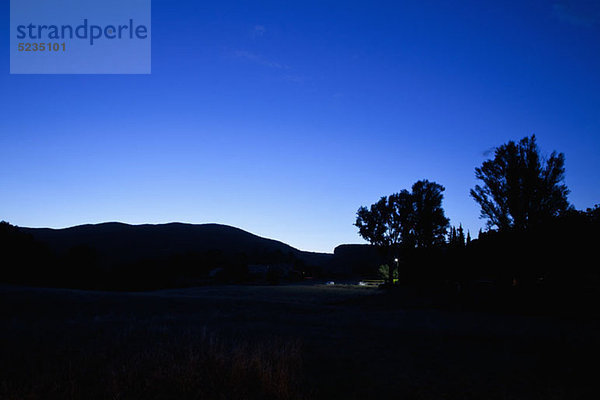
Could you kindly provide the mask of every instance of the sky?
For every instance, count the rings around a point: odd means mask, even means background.
[[[117,221],[135,224],[175,222],[227,224],[307,250],[330,252],[341,243],[364,243],[353,225],[358,207],[370,205],[382,197],[411,187],[416,180],[429,179],[445,186],[443,206],[453,225],[461,224],[473,234],[486,225],[468,191],[476,184],[474,169],[493,156],[494,147],[535,133],[543,153],[564,152],[566,159],[566,179],[571,204],[582,210],[600,202],[600,5],[584,1],[392,1],[216,1],[152,0],[152,73],[148,75],[9,75],[9,1],[0,5],[0,53],[4,59],[0,66],[0,219],[19,226],[59,228],[82,224]]]

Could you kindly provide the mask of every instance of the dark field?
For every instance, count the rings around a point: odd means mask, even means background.
[[[312,398],[333,399],[393,398],[414,399],[554,399],[598,398],[597,385],[600,323],[593,319],[504,315],[414,307],[414,297],[407,294],[396,295],[392,301],[378,289],[316,285],[293,285],[285,286],[216,286],[138,293],[116,293],[53,289],[40,289],[4,286],[0,288],[0,398],[5,399],[186,398]]]

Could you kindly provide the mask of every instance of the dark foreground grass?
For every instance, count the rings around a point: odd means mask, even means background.
[[[596,365],[600,357],[600,321],[594,318],[499,314],[447,308],[439,310],[409,291],[390,296],[383,291],[319,285],[281,286],[214,286],[140,293],[116,293],[0,286],[0,399],[413,399],[491,399],[495,400],[534,399],[600,399]]]
[[[206,329],[182,332],[167,326],[147,326],[142,329],[131,326],[121,328],[113,327],[108,331],[92,332],[80,327],[79,332],[84,334],[75,339],[71,334],[61,337],[58,331],[53,332],[46,327],[42,339],[34,333],[12,331],[21,336],[10,341],[15,347],[3,349],[0,383],[0,398],[5,399],[252,399],[303,399],[301,382],[302,362],[299,342],[272,338],[260,341],[224,336]]]

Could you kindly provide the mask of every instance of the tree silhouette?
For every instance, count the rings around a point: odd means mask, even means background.
[[[419,180],[412,187],[413,213],[413,227],[416,246],[422,248],[427,248],[444,243],[444,237],[445,237],[449,221],[445,216],[442,206],[443,192],[445,190],[442,185],[426,180]]]
[[[465,238],[464,231],[461,224],[459,224],[459,228],[453,227],[449,230],[448,244],[450,248],[464,248],[469,241],[470,243],[470,235],[471,234],[467,233],[467,238]]]
[[[464,233],[464,229],[462,228],[462,224],[460,224],[458,230],[458,240],[460,243],[461,247],[464,247],[466,243],[466,239]]]
[[[511,141],[495,149],[494,159],[485,161],[481,167],[476,168],[476,178],[482,182],[481,186],[477,185],[470,192],[471,196],[478,202],[481,208],[481,218],[487,218],[488,228],[496,227],[502,231],[510,228],[525,229],[538,224],[562,213],[570,208],[567,198],[569,191],[564,183],[564,154],[553,152],[547,160],[543,158],[537,145],[535,135],[524,138],[517,143]]]
[[[412,193],[405,189],[398,193],[383,197],[369,208],[365,207],[359,207],[355,224],[359,229],[359,234],[373,245],[377,246],[381,250],[385,257],[389,257],[391,251],[399,252],[401,246],[406,249],[415,248],[428,248],[443,243],[449,221],[445,216],[441,205],[443,196],[444,187],[436,183],[424,179],[415,183],[412,187]],[[392,283],[394,263],[390,258],[387,263],[389,267],[389,279]],[[395,254],[394,259],[399,255]]]
[[[362,207],[359,208],[355,224],[359,229],[359,234],[373,245],[377,247],[384,257],[388,258],[391,250],[398,247],[410,230],[410,225],[409,221],[411,214],[412,207],[410,194],[405,189],[401,192],[390,196],[383,196],[378,202],[371,205],[370,208]],[[393,283],[393,275],[394,263],[388,261],[389,272],[388,277],[389,283]]]

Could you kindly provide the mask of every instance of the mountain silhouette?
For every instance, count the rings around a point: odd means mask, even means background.
[[[226,254],[238,254],[255,255],[276,253],[299,259],[310,265],[323,266],[332,258],[333,254],[302,251],[279,241],[261,237],[235,227],[218,224],[193,224],[177,223],[132,225],[115,222],[90,224],[61,229],[41,228],[20,228],[25,232],[30,234],[37,240],[44,243],[58,254],[64,254],[74,247],[81,246],[88,246],[96,251],[103,264],[112,265],[124,264],[146,259],[159,259],[181,254],[202,253],[214,251]]]

